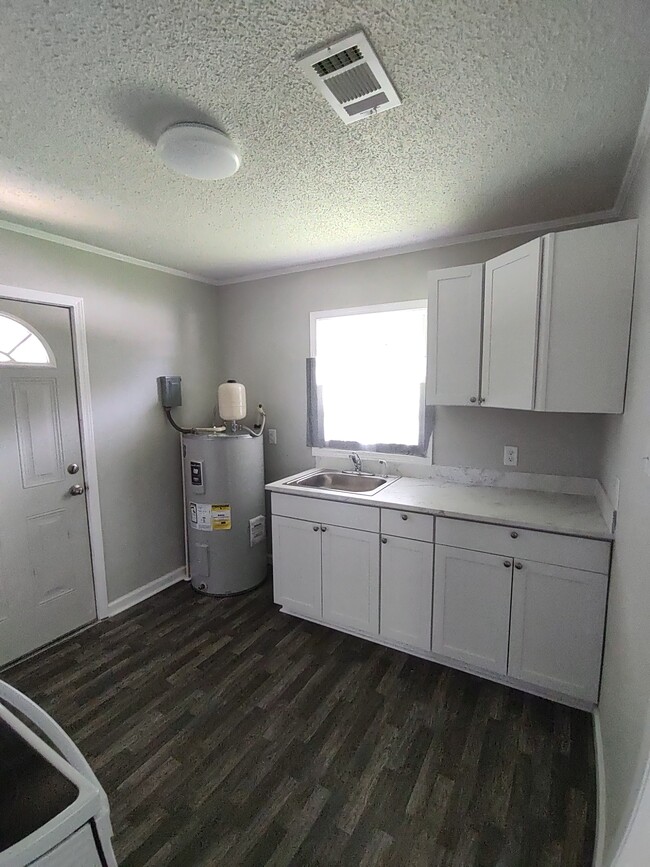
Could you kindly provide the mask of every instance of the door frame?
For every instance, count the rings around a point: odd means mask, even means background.
[[[73,352],[73,359],[80,427],[82,459],[85,483],[91,561],[97,619],[106,619],[109,615],[106,573],[95,444],[85,318],[83,298],[79,297],[5,285],[0,284],[0,299],[22,301],[44,305],[67,308],[70,312]]]

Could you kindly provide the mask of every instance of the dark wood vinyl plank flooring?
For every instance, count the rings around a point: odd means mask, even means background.
[[[590,715],[279,613],[268,583],[249,595],[219,600],[195,594],[184,582],[127,611],[6,670],[1,676],[36,700],[70,733],[96,771],[110,799],[117,859],[122,867],[141,865],[275,865],[432,865],[436,867],[587,867],[592,861],[595,819],[595,770]]]

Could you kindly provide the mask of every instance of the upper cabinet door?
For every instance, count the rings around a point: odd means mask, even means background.
[[[481,327],[483,300],[483,264],[476,264],[430,272],[430,286],[428,302],[428,347],[426,401],[428,405],[478,405],[480,380]]]
[[[481,381],[482,400],[485,406],[530,410],[534,408],[541,267],[542,239],[538,238],[487,262],[485,268],[485,295],[482,374]]]
[[[535,408],[542,411],[595,413],[621,413],[624,403],[637,241],[637,222],[632,220],[559,232],[545,238],[539,343],[539,358]]]

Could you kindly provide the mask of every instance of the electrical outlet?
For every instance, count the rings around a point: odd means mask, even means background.
[[[506,466],[518,466],[518,446],[504,445],[503,464]]]
[[[268,434],[268,444],[273,445],[277,444],[277,430],[275,429],[269,429]]]

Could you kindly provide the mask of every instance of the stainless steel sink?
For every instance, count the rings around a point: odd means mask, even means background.
[[[389,478],[363,473],[344,472],[331,470],[324,470],[315,472],[307,476],[285,484],[296,487],[338,491],[361,494],[373,494],[395,481],[395,477]]]

